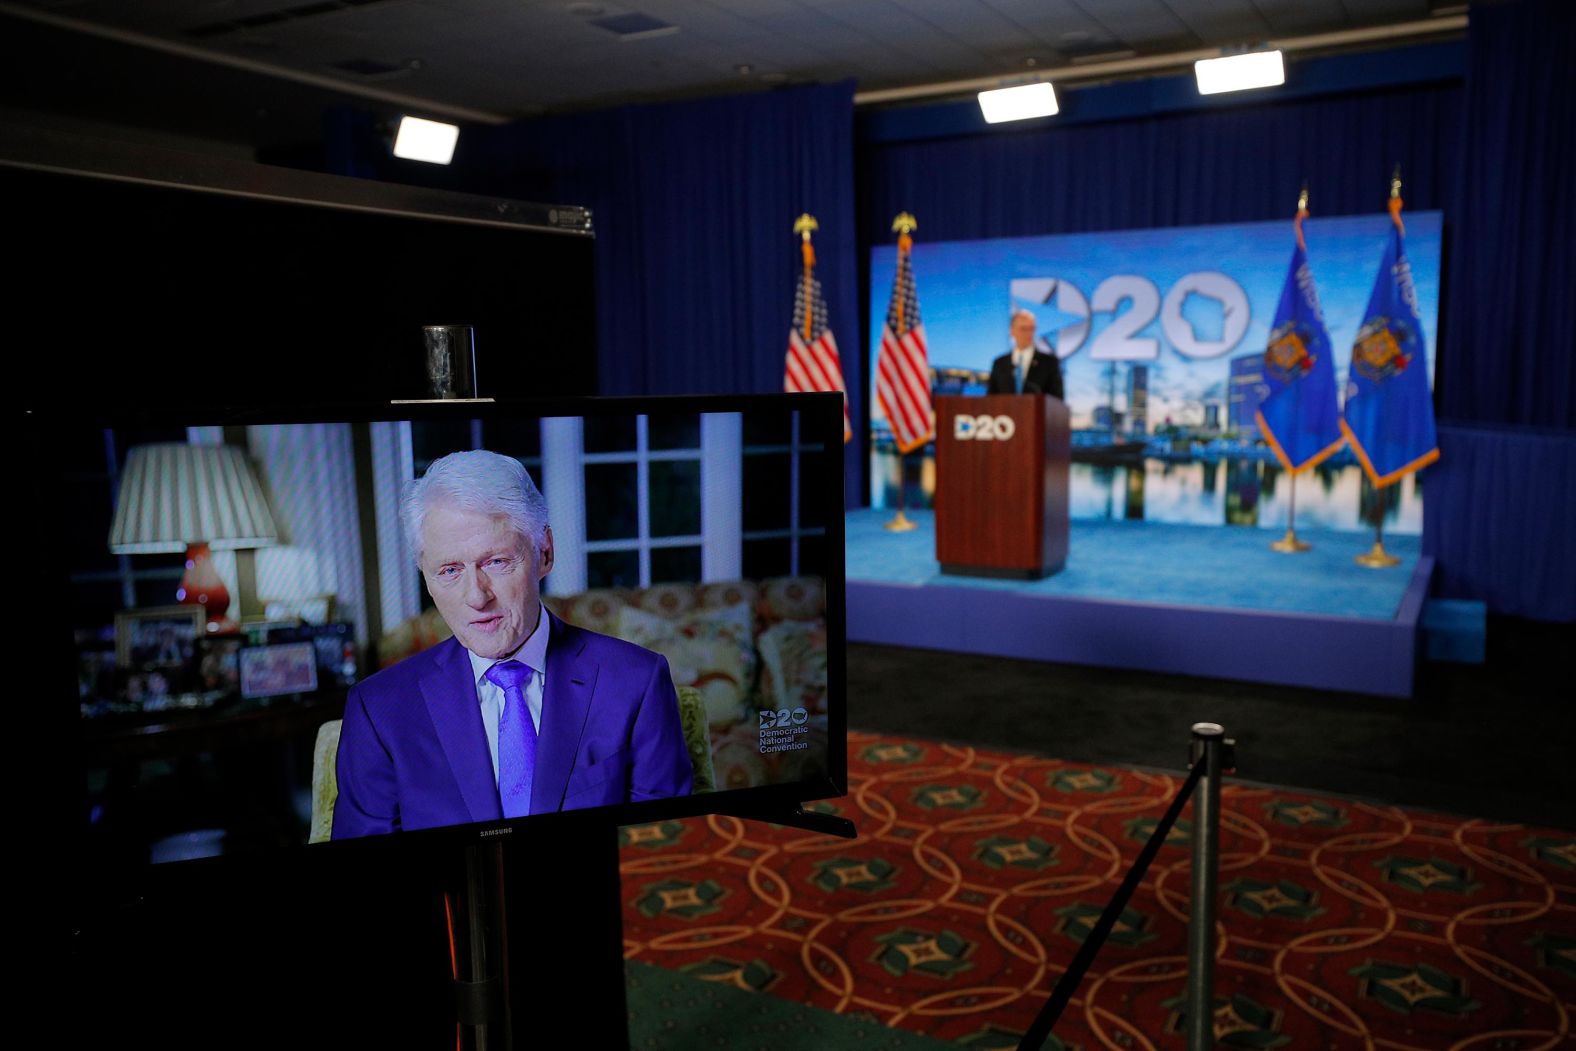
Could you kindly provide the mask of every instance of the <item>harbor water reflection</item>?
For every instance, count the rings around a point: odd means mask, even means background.
[[[1124,463],[1072,463],[1070,479],[1070,515],[1075,520],[1138,520],[1183,524],[1247,526],[1275,530],[1286,528],[1292,479],[1278,464],[1257,458],[1224,458],[1210,461],[1150,458]],[[1382,499],[1385,532],[1418,535],[1422,529],[1422,486],[1416,473],[1383,490],[1374,490],[1355,463],[1319,467],[1296,478],[1296,511],[1298,528],[1366,531],[1373,528],[1373,515]],[[904,458],[906,507],[930,507],[935,487],[934,459],[928,450]],[[899,460],[894,451],[878,450],[873,459],[872,504],[877,507],[896,507]]]

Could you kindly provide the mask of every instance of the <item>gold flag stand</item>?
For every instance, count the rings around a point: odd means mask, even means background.
[[[902,508],[899,508],[895,516],[884,525],[885,530],[896,532],[908,532],[917,528],[917,524],[911,520],[907,518]]]
[[[1383,546],[1382,527],[1383,509],[1382,504],[1377,511],[1377,519],[1375,525],[1375,543],[1369,551],[1355,557],[1355,562],[1364,567],[1377,569],[1393,567],[1401,563],[1401,559],[1388,553]]]
[[[1291,488],[1287,531],[1280,540],[1273,542],[1270,546],[1272,550],[1283,553],[1302,553],[1312,549],[1310,544],[1298,538],[1295,532],[1295,519],[1296,473],[1290,473],[1290,480]]]
[[[900,448],[897,455],[897,509],[893,518],[884,524],[885,530],[893,532],[908,532],[917,529],[917,524],[906,516],[905,511],[906,469],[905,454]],[[900,234],[899,243],[899,253],[906,253],[911,246],[910,233],[917,228],[917,223],[912,215],[903,211],[893,220],[892,229]],[[902,303],[898,304],[898,311],[902,311]]]

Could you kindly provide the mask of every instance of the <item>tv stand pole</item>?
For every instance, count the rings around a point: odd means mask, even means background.
[[[501,846],[497,841],[468,844],[465,851],[466,879],[463,899],[467,923],[468,978],[454,979],[455,1015],[459,1025],[472,1029],[472,1046],[477,1051],[506,1051],[511,1046],[507,998],[508,980],[504,902],[501,888],[503,865]]]

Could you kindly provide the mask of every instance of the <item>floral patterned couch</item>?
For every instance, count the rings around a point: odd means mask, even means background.
[[[813,773],[825,759],[827,655],[824,585],[818,577],[787,577],[690,585],[666,584],[640,589],[602,589],[569,596],[543,596],[550,610],[567,622],[634,642],[666,655],[677,687],[694,687],[704,704],[716,788],[731,789],[799,778]],[[449,631],[433,609],[404,623],[379,642],[379,660],[383,667],[448,637]],[[775,752],[761,750],[762,711],[791,711],[804,708],[807,749]]]

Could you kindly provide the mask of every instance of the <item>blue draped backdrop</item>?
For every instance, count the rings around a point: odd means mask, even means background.
[[[1408,208],[1441,209],[1459,157],[1460,87],[1452,84],[1385,91],[1365,96],[1329,98],[1035,131],[883,145],[868,153],[869,210],[862,218],[864,232],[874,244],[890,241],[890,217],[903,209],[916,215],[925,241],[1026,236],[1071,232],[1292,218],[1303,180],[1309,183],[1314,214],[1332,216],[1384,211],[1393,165],[1402,164]]]
[[[1424,551],[1437,559],[1436,587],[1445,596],[1478,598],[1496,612],[1556,621],[1576,621],[1576,543],[1571,543],[1576,515],[1576,436],[1522,428],[1444,424],[1438,428],[1441,459],[1424,474]]]

